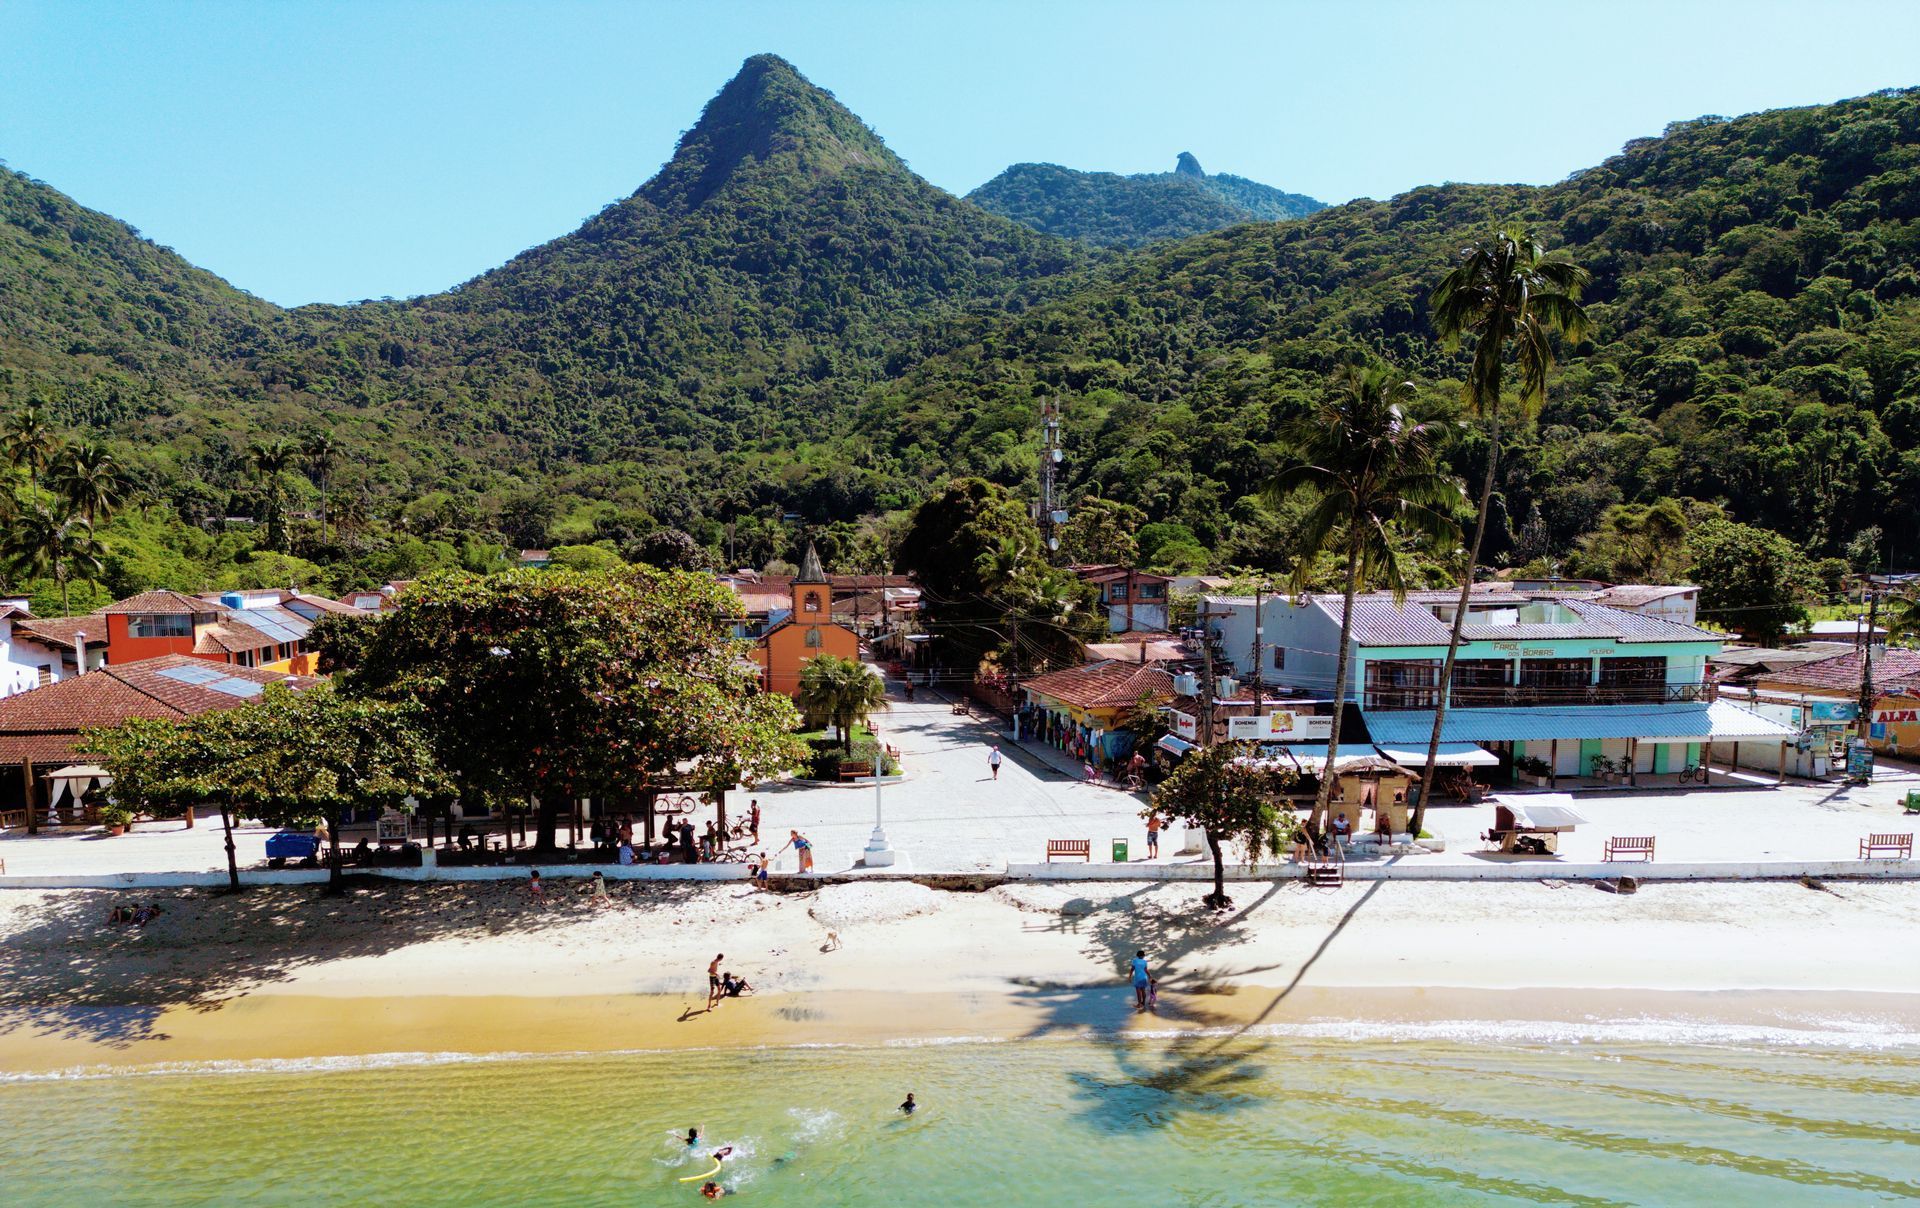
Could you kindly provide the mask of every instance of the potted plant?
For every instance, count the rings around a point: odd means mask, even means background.
[[[1552,777],[1552,770],[1544,759],[1536,756],[1524,756],[1515,762],[1517,771],[1528,779],[1537,787],[1547,787]]]
[[[100,811],[101,822],[108,830],[110,835],[117,836],[124,834],[132,822],[132,812],[121,805],[106,805]]]

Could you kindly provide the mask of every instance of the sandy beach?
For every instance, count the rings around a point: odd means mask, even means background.
[[[1911,885],[1763,883],[1647,886],[1629,896],[1573,884],[1464,885],[1387,883],[1316,892],[1293,884],[1236,886],[1236,909],[1217,919],[1196,903],[1204,885],[1009,885],[978,893],[945,893],[908,883],[869,883],[783,895],[736,886],[654,885],[619,891],[604,909],[559,884],[539,903],[520,885],[405,885],[373,881],[334,899],[309,889],[161,893],[162,915],[142,929],[107,924],[108,909],[124,896],[104,891],[13,891],[0,896],[0,1067],[11,1073],[188,1063],[407,1054],[537,1053],[800,1044],[888,1044],[1196,1029],[1394,1036],[1435,1025],[1494,1036],[1529,1027],[1715,1026],[1754,1032],[1920,1033],[1920,965],[1899,955],[1920,916],[1920,894]],[[1146,948],[1162,984],[1158,1012],[1139,1016],[1119,972],[1135,948]],[[718,952],[758,993],[706,1012],[704,966]]]

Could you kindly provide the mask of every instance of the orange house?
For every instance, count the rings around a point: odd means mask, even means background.
[[[791,584],[792,611],[784,618],[777,620],[759,639],[754,656],[761,669],[763,686],[768,690],[792,696],[797,694],[801,672],[807,662],[825,653],[856,661],[859,657],[859,637],[850,629],[832,621],[832,590],[815,551],[810,545],[799,573]]]
[[[292,591],[219,594],[210,598],[157,589],[103,607],[109,664],[119,665],[172,654],[296,675],[313,674],[316,660],[305,641],[313,623],[323,612],[362,616],[372,614],[328,600]]]

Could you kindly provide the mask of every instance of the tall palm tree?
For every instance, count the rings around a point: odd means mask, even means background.
[[[844,754],[852,755],[852,730],[856,725],[866,721],[874,711],[888,708],[883,680],[857,660],[821,654],[808,661],[801,671],[796,702],[807,716],[827,718],[840,729]]]
[[[1590,278],[1585,269],[1547,251],[1530,233],[1512,226],[1469,246],[1436,288],[1431,299],[1433,326],[1450,347],[1471,336],[1474,361],[1463,393],[1468,409],[1482,419],[1487,439],[1486,461],[1473,533],[1461,571],[1460,588],[1441,671],[1440,690],[1412,826],[1418,835],[1431,794],[1458,648],[1489,515],[1501,449],[1502,388],[1509,348],[1519,381],[1519,406],[1526,419],[1538,414],[1555,357],[1551,336],[1557,332],[1575,343],[1586,336],[1590,321],[1577,299]]]
[[[1890,638],[1895,641],[1920,642],[1920,594],[1907,594],[1890,601],[1887,625]]]
[[[10,465],[27,470],[35,503],[39,501],[38,474],[46,468],[53,456],[55,448],[51,426],[40,406],[29,405],[12,414],[0,427],[0,447]]]
[[[24,578],[35,579],[53,578],[60,584],[63,614],[70,613],[70,582],[77,573],[92,579],[102,570],[101,550],[90,525],[81,517],[61,518],[45,507],[35,505],[13,512],[0,536],[0,556]]]
[[[327,540],[328,512],[328,493],[330,489],[331,473],[340,451],[339,443],[330,431],[320,431],[308,437],[301,449],[307,465],[314,475],[319,489],[321,532],[322,544]]]
[[[1383,582],[1399,602],[1407,591],[1404,545],[1410,538],[1451,545],[1459,541],[1459,527],[1448,515],[1462,504],[1465,492],[1439,467],[1437,447],[1443,434],[1438,425],[1417,420],[1409,412],[1414,388],[1385,367],[1348,367],[1325,398],[1291,425],[1287,435],[1301,460],[1281,472],[1266,487],[1267,498],[1274,503],[1303,488],[1319,495],[1302,521],[1300,557],[1293,577],[1295,590],[1305,590],[1315,555],[1333,551],[1344,559],[1344,595],[1333,693],[1334,709],[1327,755],[1308,828],[1319,834],[1331,797],[1350,670],[1350,647],[1355,598],[1362,580]]]
[[[132,483],[113,454],[101,446],[88,441],[65,445],[54,458],[49,477],[54,489],[91,525],[97,525],[112,518],[126,503],[133,491]]]
[[[248,452],[248,464],[253,475],[262,485],[267,514],[267,547],[276,550],[284,550],[285,539],[282,477],[298,454],[297,446],[284,438],[252,443]]]

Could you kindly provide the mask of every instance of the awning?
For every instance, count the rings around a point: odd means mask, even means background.
[[[105,769],[96,765],[68,765],[49,774],[48,808],[53,809],[70,788],[76,802],[83,797],[97,784],[103,787],[112,783],[112,778]]]
[[[1310,774],[1317,774],[1325,769],[1327,748],[1325,743],[1281,744],[1280,750],[1293,758],[1302,770]],[[1351,767],[1380,762],[1380,756],[1375,747],[1369,744],[1351,744],[1341,743],[1337,751],[1334,762],[1334,770],[1336,774]]]
[[[1172,734],[1168,734],[1161,737],[1155,745],[1158,749],[1177,756],[1185,754],[1195,749],[1195,745]]]
[[[1780,740],[1794,738],[1796,731],[1725,700],[1665,704],[1467,708],[1447,711],[1442,732],[1443,744],[1564,740],[1568,741],[1636,738],[1649,743],[1688,743],[1710,741]],[[1366,710],[1362,715],[1375,742],[1396,747],[1423,747],[1431,735],[1435,713],[1429,710],[1390,711]]]
[[[1582,824],[1587,824],[1590,820],[1570,805],[1559,805],[1534,802],[1521,803],[1502,799],[1499,804],[1512,814],[1517,826],[1536,828],[1569,828]]]
[[[1499,760],[1497,756],[1472,743],[1443,743],[1439,747],[1435,763],[1436,767],[1498,766]],[[1382,745],[1377,748],[1384,757],[1404,767],[1417,768],[1426,766],[1427,747],[1395,747]]]

